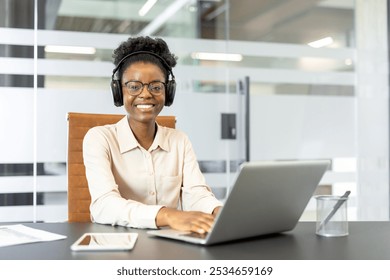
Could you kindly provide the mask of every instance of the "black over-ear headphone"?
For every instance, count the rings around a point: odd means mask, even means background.
[[[112,91],[115,106],[119,107],[123,105],[123,95],[121,83],[120,78],[116,74],[119,68],[121,67],[125,60],[132,56],[140,54],[148,54],[153,56],[157,58],[161,61],[163,65],[168,71],[172,78],[172,79],[167,81],[166,85],[165,106],[170,106],[173,102],[175,94],[176,86],[175,78],[172,72],[171,68],[164,59],[160,56],[152,52],[148,51],[137,51],[139,52],[134,52],[127,55],[119,61],[118,65],[113,69],[111,84],[111,93]]]

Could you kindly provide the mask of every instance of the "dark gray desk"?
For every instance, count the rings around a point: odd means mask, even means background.
[[[26,244],[7,247],[0,247],[0,259],[25,259],[56,260],[81,259],[112,259],[116,260],[129,259],[145,260],[150,259],[156,260],[161,259],[181,259],[186,260],[211,259],[222,260],[226,259],[269,260],[341,260],[345,259],[358,260],[373,260],[385,259],[390,260],[390,222],[350,222],[350,233],[348,237],[326,238],[315,235],[315,222],[300,222],[293,231],[281,234],[206,247],[153,237],[149,237],[144,230],[127,229],[122,227],[115,227],[93,224],[44,223],[30,224],[24,225],[60,234],[66,235],[68,239],[48,242]],[[74,252],[70,251],[70,245],[85,232],[116,232],[132,231],[140,233],[135,247],[132,251],[122,252]]]

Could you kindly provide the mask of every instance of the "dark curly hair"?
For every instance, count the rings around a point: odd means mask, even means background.
[[[124,70],[131,64],[135,62],[147,62],[152,63],[158,66],[163,72],[165,74],[166,80],[168,80],[169,72],[167,66],[169,66],[169,70],[176,66],[177,61],[177,57],[171,53],[166,42],[160,38],[152,38],[148,36],[141,36],[139,37],[131,37],[126,40],[119,45],[113,52],[112,58],[113,56],[115,66],[117,66],[124,57],[132,53],[143,51],[147,51],[152,52],[156,54],[166,61],[166,65],[162,62],[159,58],[149,54],[138,54],[130,57],[125,60],[118,70],[116,74],[119,79],[121,79]]]

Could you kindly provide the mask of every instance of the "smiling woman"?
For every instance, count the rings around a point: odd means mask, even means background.
[[[129,66],[122,75],[122,88],[124,89],[123,100],[124,106],[129,116],[128,120],[133,131],[140,127],[141,131],[136,134],[137,139],[145,149],[149,148],[154,138],[142,134],[142,131],[148,131],[149,129],[153,132],[155,129],[154,123],[157,116],[163,108],[165,103],[165,88],[164,84],[165,78],[163,73],[158,66],[150,63],[137,62]],[[150,85],[156,84],[157,82],[158,86],[154,86],[154,89],[150,90]],[[144,141],[147,141],[146,146],[143,145]],[[141,128],[138,123],[143,123]],[[142,85],[148,85],[147,89]]]
[[[163,226],[169,226],[176,229],[203,233],[209,231],[222,204],[215,197],[206,183],[187,135],[180,131],[158,125],[156,119],[164,106],[169,106],[173,103],[176,85],[172,69],[176,64],[176,58],[170,51],[164,40],[147,37],[135,37],[123,42],[114,52],[115,67],[112,76],[111,87],[115,106],[124,106],[128,115],[115,124],[92,128],[84,138],[83,147],[84,162],[91,198],[91,215],[94,222],[108,224],[142,228],[155,228]]]

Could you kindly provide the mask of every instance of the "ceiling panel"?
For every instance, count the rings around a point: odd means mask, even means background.
[[[275,42],[302,44],[328,36],[332,36],[337,42],[334,46],[351,46],[351,37],[354,27],[354,11],[353,0],[244,0],[232,0],[228,1],[220,0],[206,1],[184,0],[159,0],[145,17],[138,16],[138,11],[147,0],[120,1],[116,0],[56,0],[47,2],[47,23],[53,25],[49,29],[91,32],[137,34],[170,9],[180,4],[180,10],[160,24],[151,35],[157,36],[192,37],[223,39],[227,38],[227,26],[229,30],[229,39],[236,40]]]

